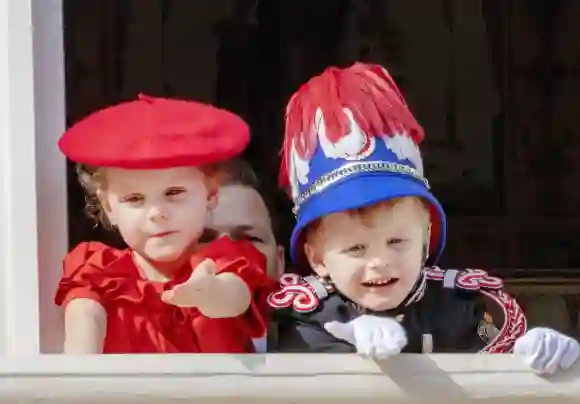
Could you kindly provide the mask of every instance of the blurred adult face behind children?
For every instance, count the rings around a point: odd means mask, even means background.
[[[284,249],[277,244],[273,231],[269,212],[260,194],[255,189],[243,185],[233,184],[220,187],[219,191],[220,197],[216,208],[212,213],[204,237],[204,241],[210,241],[218,237],[226,235],[235,240],[245,239],[249,241],[262,253],[266,256],[268,275],[275,278],[283,272],[284,260]]]
[[[319,276],[329,276],[339,291],[353,301],[368,309],[379,311],[396,308],[410,293],[419,275],[423,262],[423,256],[428,237],[429,214],[427,209],[418,198],[401,198],[358,210],[331,214],[323,218],[308,231],[306,236],[305,253],[312,268]]]
[[[217,193],[211,191],[208,177],[200,169],[189,167],[152,170],[134,170],[111,168],[104,169],[105,185],[98,195],[107,216],[112,225],[116,227],[126,243],[139,257],[153,263],[164,264],[188,259],[205,225],[208,210],[214,208],[217,201]]]
[[[226,235],[235,240],[248,240],[267,258],[267,272],[270,277],[277,278],[285,271],[284,248],[278,244],[275,234],[276,223],[275,219],[271,214],[272,201],[260,182],[250,164],[241,159],[233,159],[220,165],[219,200],[215,208],[208,217],[207,226],[202,237],[202,242],[210,242],[222,236]]]

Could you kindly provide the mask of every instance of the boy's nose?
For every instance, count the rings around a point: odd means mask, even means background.
[[[387,256],[374,256],[369,260],[368,265],[370,269],[381,269],[387,267],[389,264],[389,260]]]

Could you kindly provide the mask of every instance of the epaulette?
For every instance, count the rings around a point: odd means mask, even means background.
[[[314,275],[303,277],[297,274],[289,273],[281,276],[280,281],[280,289],[272,293],[268,296],[267,301],[270,307],[276,309],[283,309],[290,308],[299,313],[309,313],[314,311],[319,307],[321,300],[325,299],[336,290],[330,282],[326,282],[324,279]]]
[[[429,267],[424,269],[424,275],[429,280],[442,282],[444,288],[452,289],[456,288],[458,289],[471,291],[490,290],[501,290],[504,286],[503,280],[497,277],[491,276],[484,270],[476,269],[462,269],[464,270],[450,269],[444,270],[438,267]]]
[[[506,353],[511,351],[517,339],[525,334],[527,327],[527,321],[521,307],[515,299],[504,291],[504,283],[502,279],[489,275],[486,271],[478,269],[470,269],[460,270],[450,269],[444,270],[437,267],[431,267],[424,270],[425,277],[429,280],[441,282],[444,289],[456,289],[462,291],[470,291],[481,294],[500,308],[503,314],[503,325],[492,335],[486,334],[490,342],[479,352],[484,353]],[[483,331],[480,323],[478,333]]]

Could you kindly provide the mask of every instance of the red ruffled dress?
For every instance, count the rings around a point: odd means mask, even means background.
[[[98,242],[82,242],[64,258],[63,273],[55,297],[55,304],[64,307],[75,298],[90,298],[101,304],[107,312],[107,330],[102,353],[255,353],[252,339],[265,335],[269,316],[266,300],[268,294],[276,288],[276,282],[267,277],[265,257],[247,241],[233,241],[227,237],[222,237],[201,249],[191,260],[191,264],[181,270],[172,281],[164,283],[144,280],[134,262],[130,250],[119,250]],[[181,308],[161,302],[160,294],[187,280],[195,266],[207,257],[217,262],[218,272],[233,272],[245,281],[254,297],[252,304],[245,314],[235,318],[211,319],[204,316],[195,308]]]

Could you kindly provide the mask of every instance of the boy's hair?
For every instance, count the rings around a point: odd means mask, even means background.
[[[78,180],[85,193],[85,206],[84,210],[86,215],[95,221],[95,227],[100,224],[107,229],[113,229],[114,226],[110,222],[98,194],[106,189],[106,181],[104,168],[98,167],[94,167],[83,164],[77,164],[75,168]],[[199,167],[207,177],[213,178],[219,183],[221,175],[220,164]]]
[[[412,200],[419,203],[426,216],[425,234],[427,237],[429,229],[430,205],[422,199],[417,197],[400,197],[377,203],[378,204],[368,205],[358,208],[346,211],[348,215],[364,218],[372,211],[379,207],[384,206],[392,207],[406,200]],[[320,227],[324,218],[322,217],[310,224],[305,231],[305,236],[304,240],[308,240]]]

